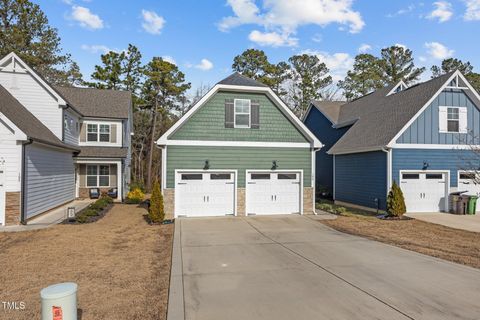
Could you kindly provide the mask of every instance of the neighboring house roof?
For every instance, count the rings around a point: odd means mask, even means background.
[[[229,85],[242,86],[263,87],[268,87],[268,86],[264,84],[253,79],[247,77],[237,72],[235,72],[226,78],[217,83],[218,84]]]
[[[113,118],[124,119],[128,118],[132,103],[130,91],[110,90],[102,89],[86,88],[70,87],[54,86],[54,88],[72,107],[80,112],[83,116],[88,117]]]
[[[128,154],[128,149],[123,147],[119,147],[91,146],[79,146],[80,152],[76,157],[83,158],[92,157],[99,158],[97,157],[104,158],[126,158]]]
[[[361,98],[355,100],[342,106],[339,115],[338,124],[347,123],[351,121],[355,121],[351,128],[346,132],[328,152],[332,154],[351,153],[379,149],[386,147],[392,140],[407,124],[438,92],[445,84],[448,79],[455,73],[451,72],[423,83],[417,84],[397,93],[387,96],[394,86],[387,86]]]
[[[29,111],[16,99],[2,86],[0,84],[0,112],[2,113],[20,129],[28,138],[38,142],[71,150],[78,151],[78,149],[64,143],[37,118]]]
[[[315,107],[329,119],[332,123],[333,124],[337,124],[341,108],[341,106],[345,104],[347,102],[343,101],[318,101],[314,100],[311,104]]]

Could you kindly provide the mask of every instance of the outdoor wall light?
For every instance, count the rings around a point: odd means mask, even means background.
[[[277,162],[278,161],[274,160],[272,162],[272,168],[270,169],[274,170],[278,168]]]
[[[425,161],[423,163],[423,167],[422,168],[423,170],[427,170],[429,166],[429,163]]]
[[[207,170],[211,167],[210,166],[208,158],[206,161],[205,159],[204,168],[202,169]]]

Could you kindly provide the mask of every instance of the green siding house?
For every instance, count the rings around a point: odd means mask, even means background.
[[[270,88],[256,81],[235,73],[217,84],[156,142],[162,150],[162,189],[167,217],[187,216],[192,217],[205,216],[281,214],[305,214],[314,212],[315,153],[323,146],[316,138],[289,109]]]

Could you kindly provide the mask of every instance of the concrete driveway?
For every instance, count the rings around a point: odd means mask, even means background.
[[[480,270],[455,264],[387,245],[334,231],[310,217],[292,215],[266,217],[177,219],[175,234],[168,319],[226,320],[269,319],[343,319],[480,319]]]
[[[473,215],[457,215],[448,213],[438,212],[432,213],[409,213],[405,215],[413,218],[431,223],[442,225],[453,228],[465,230],[475,232],[480,232],[480,213]]]

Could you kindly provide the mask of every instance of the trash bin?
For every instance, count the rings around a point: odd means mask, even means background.
[[[468,204],[468,208],[467,213],[470,215],[474,215],[476,212],[476,204],[478,197],[473,195],[472,195],[470,196],[469,197]]]
[[[76,283],[68,282],[66,283],[61,283],[50,286],[41,290],[40,294],[41,298],[41,320],[55,320],[59,319],[64,320],[77,320],[77,289],[78,287]]]
[[[458,214],[466,214],[467,212],[469,199],[470,197],[466,195],[461,195],[459,198],[459,203]]]
[[[454,192],[450,193],[450,196],[451,208],[450,212],[454,214],[463,214],[465,213],[464,204],[462,201],[461,194],[465,193],[467,191],[462,191],[458,192]]]

